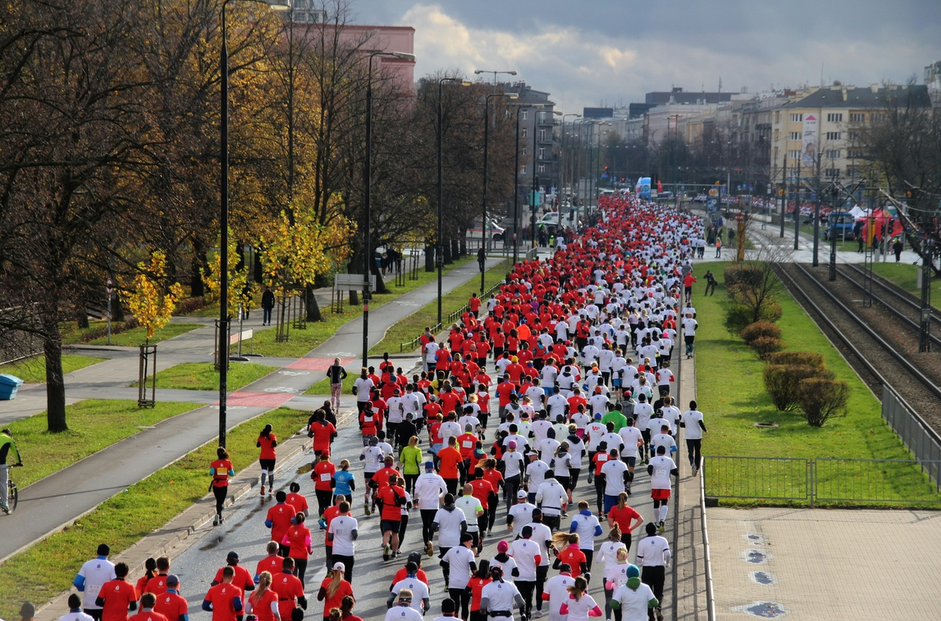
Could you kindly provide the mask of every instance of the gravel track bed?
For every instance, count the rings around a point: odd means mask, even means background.
[[[860,353],[936,432],[941,434],[941,402],[916,378],[907,372],[871,335],[877,334],[910,360],[915,361],[917,368],[937,385],[941,385],[941,353],[936,346],[932,352],[918,353],[918,333],[893,315],[877,302],[867,309],[862,306],[862,290],[843,279],[832,282],[827,280],[828,274],[826,264],[816,268],[805,266],[815,279],[867,323],[867,330],[861,327],[830,299],[793,264],[781,264],[780,268],[790,275],[812,300],[843,334],[847,336]],[[840,336],[836,334],[820,319],[815,310],[807,305],[803,294],[792,290],[787,279],[783,278],[783,282],[824,333],[840,351],[864,381],[881,400],[882,383],[862,365],[853,351],[845,346]],[[878,291],[873,290],[874,297],[879,297]]]

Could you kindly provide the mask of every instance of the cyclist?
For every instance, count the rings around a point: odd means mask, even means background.
[[[11,465],[22,466],[21,457],[12,436],[12,432],[8,429],[3,429],[0,433],[0,508],[5,513],[10,514],[8,504],[9,474],[9,468]],[[13,456],[17,461],[13,462]]]

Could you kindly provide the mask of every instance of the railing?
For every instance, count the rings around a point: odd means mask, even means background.
[[[702,468],[699,472],[700,500],[701,528],[703,543],[703,548],[705,571],[706,588],[707,610],[707,619],[710,621],[715,621],[716,616],[715,607],[715,598],[711,564],[710,547],[707,524],[706,507],[705,478]]]
[[[941,484],[941,470],[938,465],[941,460],[941,439],[927,423],[911,409],[903,399],[889,387],[884,385],[882,399],[882,416],[896,433],[908,449],[912,452],[923,468],[935,483]]]
[[[703,471],[706,497],[747,500],[760,504],[806,504],[812,507],[819,504],[894,505],[910,505],[941,504],[941,487],[928,474],[941,468],[941,461],[819,458],[813,459],[745,457],[705,457]]]

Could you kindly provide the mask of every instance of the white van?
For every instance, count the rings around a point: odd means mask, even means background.
[[[487,223],[486,232],[489,237],[492,241],[503,241],[505,234],[505,229],[492,219],[489,219]],[[480,220],[475,220],[471,228],[468,229],[467,236],[471,238],[481,238],[483,235],[483,231]]]

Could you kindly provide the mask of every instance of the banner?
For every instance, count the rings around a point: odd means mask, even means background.
[[[812,114],[808,114],[803,121],[801,166],[807,168],[813,169],[816,163],[817,139],[817,130],[818,126],[817,119]]]

